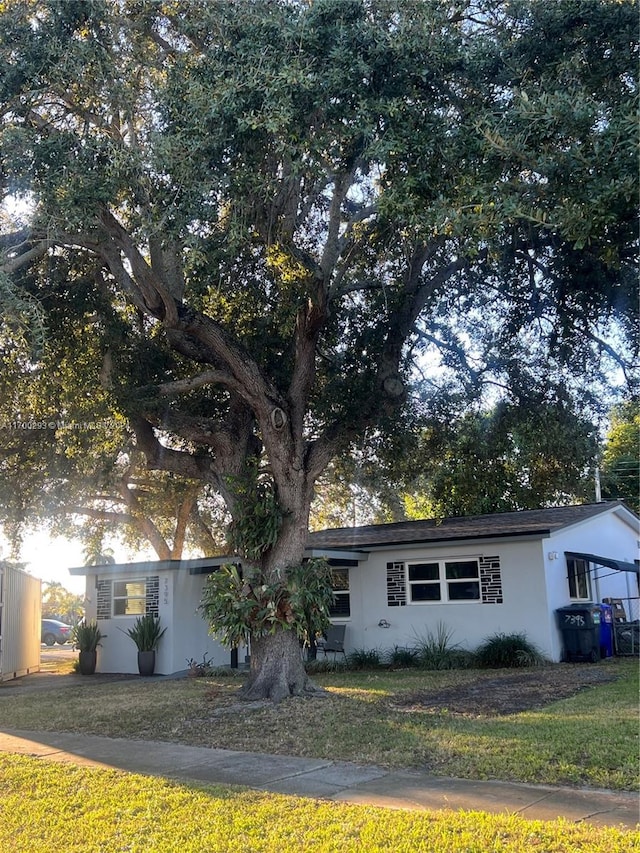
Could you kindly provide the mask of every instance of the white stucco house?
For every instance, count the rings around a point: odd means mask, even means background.
[[[336,598],[332,622],[345,625],[345,650],[407,647],[442,623],[452,634],[452,642],[471,650],[493,633],[525,633],[551,661],[562,659],[562,636],[557,624],[556,609],[572,604],[615,600],[618,616],[629,622],[638,619],[638,555],[640,519],[619,501],[507,513],[324,530],[309,534],[307,556],[325,556],[333,567]],[[87,618],[96,618],[106,638],[98,655],[98,672],[137,672],[135,646],[124,632],[138,613],[158,614],[167,630],[159,649],[156,671],[163,674],[184,670],[189,657],[200,661],[205,653],[214,664],[230,664],[238,660],[208,635],[207,626],[197,611],[206,575],[233,558],[221,557],[192,560],[107,565],[70,569],[72,575],[87,575]],[[246,650],[239,650],[241,662]]]

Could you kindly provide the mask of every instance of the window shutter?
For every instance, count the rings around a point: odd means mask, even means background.
[[[159,576],[153,576],[145,578],[146,588],[146,614],[158,617],[159,613]]]
[[[96,586],[97,593],[96,614],[98,620],[107,620],[111,618],[112,600],[112,580],[98,580]]]
[[[391,562],[387,564],[387,600],[388,606],[403,606],[407,604],[406,590],[405,567],[403,562]]]
[[[499,556],[492,556],[490,557],[483,557],[480,561],[480,575],[482,603],[495,604],[503,604],[503,595],[501,573],[500,560]]]

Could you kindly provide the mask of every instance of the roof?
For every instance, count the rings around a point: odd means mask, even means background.
[[[505,538],[529,536],[544,537],[558,530],[590,519],[605,512],[620,508],[633,515],[620,501],[608,502],[483,515],[409,521],[395,523],[346,528],[334,528],[311,533],[307,541],[308,547],[317,548],[363,549],[385,546],[492,538]]]
[[[637,517],[620,501],[483,515],[409,521],[395,523],[331,529],[310,533],[307,540],[306,556],[323,556],[342,565],[348,564],[350,555],[357,563],[367,559],[366,550],[386,546],[463,541],[483,539],[532,537],[543,538],[563,528],[586,521],[601,514],[616,511],[637,522]],[[69,568],[70,575],[86,575],[98,573],[102,575],[131,574],[142,576],[162,570],[181,570],[193,574],[207,574],[224,564],[236,561],[236,556],[214,556],[205,558],[110,564]]]
[[[69,573],[74,576],[88,575],[98,573],[102,575],[113,575],[125,573],[142,577],[166,570],[185,571],[192,575],[197,574],[209,574],[213,569],[218,568],[226,563],[234,562],[237,558],[228,556],[213,557],[177,560],[158,560],[138,562],[114,563],[69,568]]]

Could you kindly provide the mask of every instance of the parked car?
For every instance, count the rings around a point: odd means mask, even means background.
[[[41,622],[41,642],[49,646],[53,646],[56,642],[61,645],[65,644],[71,640],[72,632],[72,627],[58,620],[50,619],[43,619]]]

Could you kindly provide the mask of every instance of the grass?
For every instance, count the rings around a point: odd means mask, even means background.
[[[46,853],[62,847],[66,853],[201,853],[208,850],[218,853],[272,853],[277,850],[312,851],[316,853],[389,853],[430,853],[434,851],[461,853],[628,853],[640,850],[640,833],[562,821],[529,821],[513,815],[490,815],[474,812],[405,812],[311,800],[233,788],[179,784],[159,779],[101,769],[64,766],[22,756],[0,755],[0,849],[20,853]]]
[[[472,778],[490,778],[546,784],[563,784],[625,790],[637,789],[638,726],[637,721],[638,670],[635,661],[611,661],[601,665],[605,672],[619,676],[616,681],[586,689],[574,696],[533,711],[501,716],[466,716],[441,710],[403,708],[397,701],[412,690],[436,690],[477,681],[481,674],[470,670],[418,671],[328,672],[314,678],[327,689],[326,697],[318,699],[298,698],[276,706],[267,703],[241,707],[236,703],[237,679],[209,678],[101,684],[51,691],[38,690],[20,695],[0,692],[0,717],[4,726],[26,730],[73,731],[111,736],[163,740],[195,745],[371,763],[397,768],[420,768],[436,774]]]

